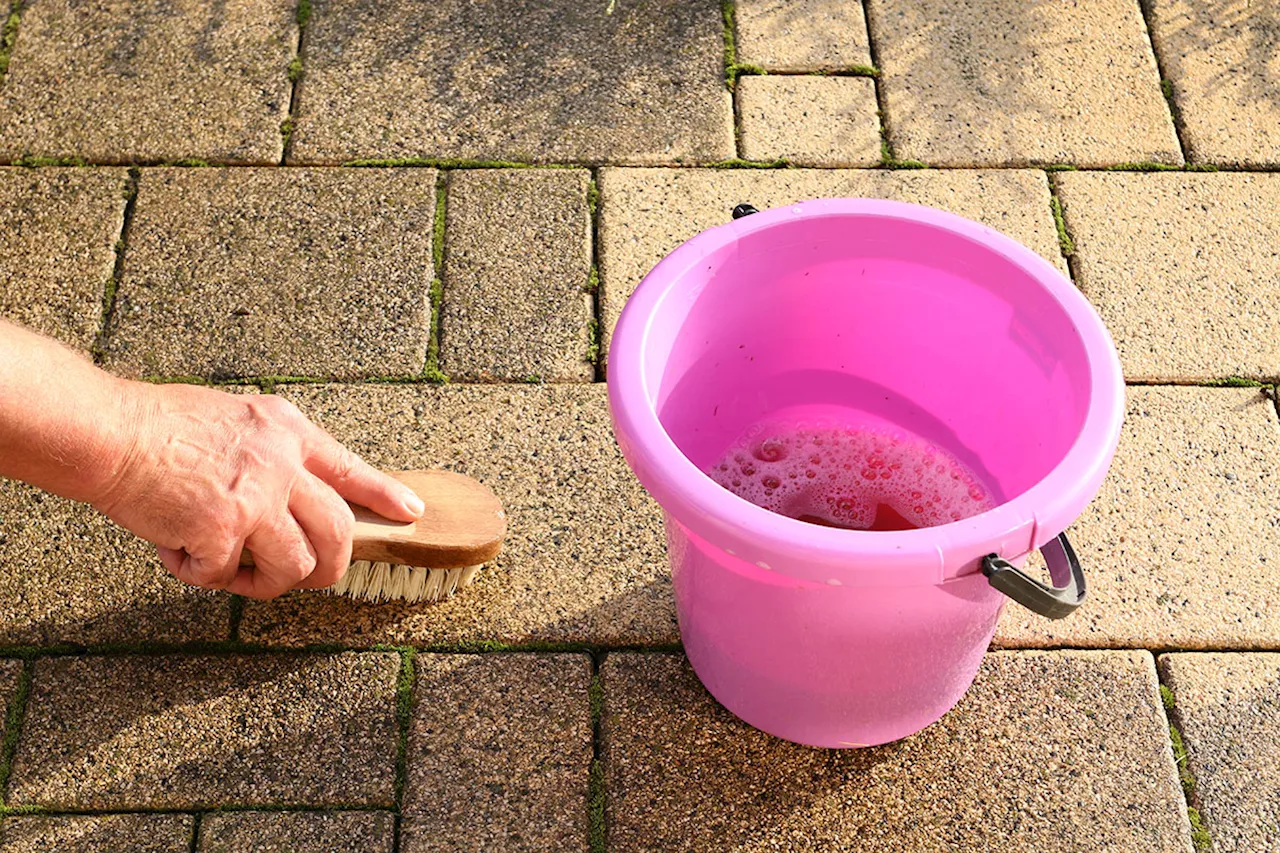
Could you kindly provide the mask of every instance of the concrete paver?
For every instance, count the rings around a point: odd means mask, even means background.
[[[732,208],[743,201],[762,209],[823,197],[879,197],[934,206],[977,220],[1027,245],[1065,271],[1051,212],[1048,184],[1043,173],[1027,171],[739,170],[608,169],[600,173],[601,208],[600,237],[602,335],[606,348],[624,304],[642,278],[665,255],[701,231],[729,221]]]
[[[835,751],[803,748],[752,730],[715,703],[680,657],[611,653],[603,666],[605,694],[603,729],[611,851],[819,850],[855,848],[861,851],[947,850],[1062,851],[1189,851],[1189,829],[1159,702],[1154,664],[1147,652],[990,653],[967,697],[941,721],[906,740],[874,749]]]
[[[104,291],[116,260],[115,243],[122,231],[125,207],[126,173],[123,169],[38,169],[0,168],[0,301],[0,315],[84,352],[90,351],[101,328]]]
[[[869,29],[878,45],[890,138],[896,156],[942,166],[975,166],[1071,163],[1085,168],[1139,161],[1182,164],[1182,157],[1139,5],[1131,0],[1104,0],[1068,6],[1037,0],[868,0]]]
[[[0,645],[32,645],[207,641],[226,640],[230,632],[229,596],[190,587],[172,578],[161,565],[152,546],[120,528],[88,506],[50,495],[22,483],[0,479]]]
[[[724,83],[722,10],[718,0],[674,0],[608,5],[570,0],[449,0],[431,3],[316,0],[307,33],[306,76],[300,91],[299,116],[290,158],[302,162],[338,163],[355,158],[448,157],[523,161],[666,163],[714,161],[734,156],[731,97]]]
[[[1250,167],[1275,167],[1280,160],[1280,6],[1243,0],[1153,0],[1149,3],[1152,39],[1170,82],[1183,126],[1190,161]]]
[[[236,805],[387,806],[392,805],[397,742],[396,695],[400,658],[387,652],[337,655],[147,656],[49,658],[38,661],[7,799],[10,805],[33,805],[56,810],[160,808],[183,809]]]
[[[1068,533],[1087,573],[1088,601],[1068,619],[1049,621],[1012,604],[1005,609],[996,642],[1005,645],[1177,648],[1276,647],[1280,632],[1280,593],[1272,576],[1280,561],[1280,488],[1280,460],[1276,454],[1280,433],[1274,404],[1254,388],[1129,387],[1125,425],[1117,454],[1102,491]]]
[[[1173,714],[1188,752],[1189,767],[1196,780],[1196,798],[1217,853],[1240,853],[1275,849],[1280,842],[1280,743],[1276,738],[1280,719],[1280,654],[1243,653],[1239,654],[1176,654],[1161,656],[1160,667],[1177,703]]]
[[[1115,340],[1127,378],[1158,381],[1246,377],[1280,377],[1280,199],[1280,174],[1064,173],[1058,176],[1065,221],[1074,241],[1079,285],[1099,310]]]
[[[21,675],[23,670],[23,664],[20,660],[0,659],[0,709],[4,709],[5,716],[0,719],[0,743],[6,736],[6,727],[8,723],[8,712],[18,695]]]
[[[227,377],[293,375],[345,378],[417,375],[424,370],[430,327],[429,293],[433,274],[432,241],[436,202],[434,170],[164,169],[144,171],[112,323],[107,333],[105,365],[130,375]]]
[[[71,0],[32,0],[22,4],[19,30],[0,100],[0,157],[11,160],[27,156],[80,157],[95,163],[147,162],[195,158],[224,163],[276,164],[284,153],[280,127],[288,114],[291,86],[285,74],[298,42],[294,0],[168,0],[140,3],[123,0],[104,0],[89,5]]]
[[[847,0],[738,0],[735,4],[736,44],[737,61],[743,64],[760,66],[770,71],[805,72],[846,70],[871,64],[865,17],[861,3]]]
[[[366,603],[319,593],[292,594],[269,603],[247,603],[239,634],[246,641],[288,645],[341,642],[361,646],[382,642],[420,646],[450,643],[545,641],[636,644],[675,642],[677,635],[660,513],[625,466],[612,435],[603,384],[547,386],[291,386],[279,390],[307,414],[374,465],[391,469],[442,467],[473,476],[494,489],[508,513],[509,530],[502,555],[478,574],[475,583],[452,599],[438,604]]]
[[[587,789],[592,750],[592,725],[588,692],[592,672],[587,656],[510,654],[506,655],[426,655],[416,658],[415,703],[407,750],[408,775],[403,808],[405,853],[498,850],[508,853],[587,850]]]
[[[767,161],[781,158],[800,166],[840,167],[877,165],[881,160],[879,122],[873,81],[868,78],[789,75],[785,76],[747,76],[738,81],[737,95],[742,135],[742,152],[745,159]]]
[[[548,381],[590,381],[595,374],[589,355],[593,301],[587,290],[590,281],[592,225],[588,204],[589,173],[584,170],[466,170],[450,175],[447,194],[446,242],[440,332],[440,368],[455,381],[522,381],[533,376]]]
[[[392,853],[395,841],[395,816],[390,812],[284,812],[225,812],[208,814],[201,819],[198,853],[328,853]]]
[[[193,816],[178,814],[135,814],[113,815],[29,816],[7,817],[0,824],[0,853],[48,853],[53,850],[80,853],[117,853],[122,850],[131,853],[189,853],[194,820]]]

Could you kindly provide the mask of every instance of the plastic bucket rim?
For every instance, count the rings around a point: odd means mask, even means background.
[[[1016,558],[1036,549],[1065,529],[1094,497],[1114,455],[1123,418],[1124,383],[1116,351],[1100,316],[1071,280],[1030,248],[986,225],[936,208],[886,199],[844,198],[811,200],[762,211],[701,232],[668,254],[644,277],[625,306],[612,337],[609,355],[608,388],[612,417],[634,473],[667,514],[703,538],[735,553],[723,540],[764,552],[792,555],[791,565],[818,562],[810,571],[785,572],[810,581],[830,574],[834,565],[846,565],[841,581],[859,585],[857,566],[886,561],[895,564],[928,555],[937,565],[927,570],[894,570],[896,584],[935,583],[977,571],[981,552]],[[833,218],[867,216],[901,220],[950,232],[1004,258],[1048,292],[1073,325],[1086,355],[1090,388],[1084,420],[1071,446],[1039,482],[999,506],[968,519],[910,531],[876,532],[823,528],[773,513],[723,489],[686,457],[661,423],[654,405],[656,393],[640,368],[649,333],[664,300],[676,292],[684,275],[705,257],[755,232],[798,219]],[[947,560],[947,550],[972,555],[964,561]]]

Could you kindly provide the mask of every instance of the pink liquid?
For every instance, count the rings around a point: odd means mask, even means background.
[[[945,524],[979,514],[996,506],[990,492],[964,464],[941,448],[904,432],[863,427],[849,428],[780,423],[754,428],[733,444],[707,473],[721,486],[765,509],[796,519],[825,526],[861,530],[905,530]]]

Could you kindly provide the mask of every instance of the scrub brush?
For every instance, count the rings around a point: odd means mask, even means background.
[[[470,477],[442,470],[386,472],[413,490],[425,503],[425,511],[415,523],[392,522],[364,508],[351,505],[356,522],[353,535],[352,564],[339,582],[328,588],[329,593],[374,601],[404,600],[408,602],[437,601],[472,583],[481,566],[499,554],[508,523],[500,501],[489,488]],[[251,565],[251,557],[246,555],[241,564]]]

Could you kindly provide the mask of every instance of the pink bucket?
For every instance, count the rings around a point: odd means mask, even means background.
[[[680,629],[689,661],[708,690],[728,709],[757,729],[803,744],[825,747],[871,746],[901,738],[926,727],[952,708],[972,683],[1007,596],[1050,618],[1065,616],[1084,599],[1084,576],[1062,532],[1095,496],[1113,456],[1123,416],[1123,380],[1114,347],[1099,317],[1068,279],[1031,250],[980,224],[930,208],[881,200],[818,200],[757,213],[745,204],[734,211],[735,221],[693,237],[656,266],[631,296],[613,336],[608,372],[610,400],[618,442],[637,477],[664,510]],[[706,473],[734,443],[773,418],[855,417],[908,432],[960,460],[991,490],[990,508],[959,521],[907,530],[852,530],[819,526],[768,511],[721,487]],[[1044,548],[1052,587],[1019,572],[1030,552]]]

